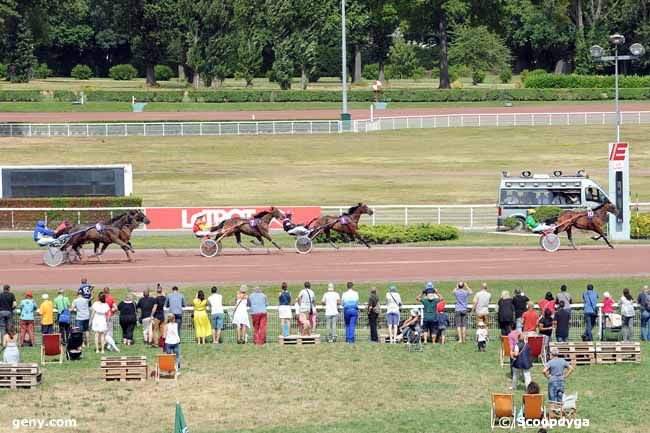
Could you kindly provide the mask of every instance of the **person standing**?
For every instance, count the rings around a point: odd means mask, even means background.
[[[315,331],[316,325],[316,311],[315,294],[311,287],[310,282],[305,282],[304,287],[300,292],[298,296],[298,300],[300,303],[300,310],[301,314],[304,314],[311,325],[311,329]]]
[[[0,339],[6,330],[8,325],[12,323],[14,311],[17,305],[15,295],[10,291],[10,287],[7,283],[3,286],[3,290],[0,294]]]
[[[107,315],[109,311],[109,307],[105,299],[105,295],[103,292],[98,295],[98,300],[94,302],[91,308],[91,328],[94,333],[95,352],[99,353],[101,348],[101,353],[104,353],[105,339],[105,335],[108,328],[107,325]]]
[[[489,324],[488,320],[489,316],[489,304],[491,299],[491,295],[488,288],[487,283],[482,283],[479,291],[475,295],[473,301],[473,311],[476,315],[477,322],[483,322],[488,328]]]
[[[546,308],[543,313],[543,314],[538,320],[538,326],[539,334],[543,336],[544,347],[548,348],[551,338],[553,332],[554,322],[550,309]]]
[[[513,369],[512,384],[512,389],[516,391],[520,376],[523,375],[526,388],[531,383],[531,375],[530,370],[532,367],[532,363],[530,351],[530,347],[525,342],[525,333],[520,334],[518,343],[516,344],[512,353],[513,362],[512,365]]]
[[[583,341],[593,341],[592,330],[595,324],[597,315],[597,310],[598,294],[592,284],[587,284],[587,290],[583,293],[582,297],[584,305],[584,315],[585,331],[582,336]]]
[[[211,289],[211,294],[208,298],[208,303],[210,307],[211,316],[210,314],[213,337],[213,345],[219,345],[221,333],[224,327],[225,319],[222,297],[218,292],[217,286],[213,286]]]
[[[255,345],[261,345],[265,344],[266,340],[267,314],[268,300],[265,294],[261,292],[260,288],[256,286],[248,299],[248,305],[251,311],[254,332],[253,333],[253,340]]]
[[[370,342],[379,342],[378,331],[378,320],[380,309],[379,300],[377,295],[377,291],[376,287],[371,287],[367,307],[368,320],[370,329]]]
[[[117,305],[114,298],[110,294],[110,287],[104,287],[103,291],[105,298],[106,304],[110,307],[106,317],[107,319],[107,326],[106,337],[108,337],[112,340],[114,325],[115,314],[117,311]]]
[[[25,344],[25,334],[29,337],[30,346],[35,346],[34,323],[34,314],[37,309],[36,303],[32,300],[32,291],[27,291],[25,295],[25,299],[21,300],[19,307],[20,311],[20,344],[23,348]]]
[[[237,344],[245,344],[247,337],[247,330],[250,326],[247,308],[247,286],[242,284],[237,294],[235,307],[234,307],[232,323],[236,326],[236,330]]]
[[[59,328],[62,343],[65,344],[67,341],[70,334],[70,309],[71,305],[70,301],[64,294],[64,288],[59,288],[57,297],[54,300],[54,305],[57,311],[57,321]]]
[[[19,351],[17,345],[17,334],[14,326],[11,322],[6,326],[4,335],[2,337],[3,357],[3,363],[10,364],[17,364],[20,362]]]
[[[569,292],[566,284],[562,284],[560,288],[560,292],[557,294],[556,299],[556,304],[560,305],[559,304],[560,301],[564,301],[565,309],[569,310],[570,313],[571,309],[571,305],[573,302],[572,298]]]
[[[428,282],[422,294],[416,296],[416,302],[423,304],[423,328],[424,342],[426,343],[429,338],[431,339],[431,343],[434,344],[435,342],[437,331],[437,305],[441,298],[437,296],[437,292],[432,282]]]
[[[153,341],[152,339],[153,325],[153,316],[152,312],[156,302],[154,298],[149,295],[149,290],[145,289],[143,292],[143,297],[139,299],[136,305],[136,309],[140,311],[140,322],[143,326],[143,338],[145,345],[152,345]]]
[[[505,290],[501,292],[501,296],[497,304],[498,312],[498,320],[502,336],[507,336],[511,329],[511,325],[514,321],[514,304],[509,292]]]
[[[343,308],[346,336],[346,342],[350,344],[355,343],[355,332],[358,315],[359,294],[354,290],[354,286],[352,282],[347,282],[347,289],[341,297],[341,301]]]
[[[402,304],[401,295],[397,292],[397,288],[395,285],[391,285],[386,295],[387,319],[386,317],[389,336],[389,341],[391,344],[395,344],[397,339],[398,329],[400,318],[400,308]]]
[[[157,295],[154,299],[154,305],[152,311],[152,347],[158,348],[160,344],[160,338],[162,335],[164,324],[165,315],[164,312],[164,307],[166,302],[166,298],[163,292],[162,286],[158,283],[156,290]]]
[[[327,341],[330,343],[336,342],[337,336],[337,331],[338,307],[341,302],[341,296],[335,291],[335,287],[333,283],[329,283],[327,290],[323,297],[322,302],[325,307],[325,311],[327,335]]]
[[[569,333],[571,310],[566,308],[563,300],[558,301],[558,308],[554,317],[554,325],[556,334],[556,338],[558,342],[564,342],[568,341]]]
[[[83,334],[85,347],[88,347],[90,343],[89,334],[90,308],[88,301],[83,295],[83,291],[79,288],[76,298],[72,301],[71,311],[74,311],[76,314],[76,324],[79,329]]]
[[[559,352],[558,348],[552,348],[550,352],[551,356],[551,360],[549,360],[544,368],[543,373],[548,379],[548,397],[550,401],[557,402],[563,402],[564,386],[565,380],[574,372],[574,367],[566,360],[559,357]],[[565,370],[567,371],[565,375]]]
[[[455,320],[457,335],[457,339],[458,343],[465,343],[467,340],[468,307],[468,303],[469,295],[473,294],[470,287],[466,282],[460,281],[457,284],[452,293],[453,293],[456,301],[455,304]]]
[[[37,311],[41,318],[41,331],[43,335],[53,333],[54,316],[53,311],[54,307],[52,302],[49,298],[49,295],[46,293],[42,295],[42,302]]]
[[[529,301],[528,304],[528,308],[526,312],[522,315],[522,319],[523,333],[527,335],[535,334],[537,330],[538,320],[539,322],[539,317],[534,309],[534,303]]]
[[[540,309],[540,316],[543,317],[545,312],[547,309],[551,312],[551,316],[555,315],[555,310],[556,302],[551,292],[547,292],[544,298],[537,303]]]
[[[523,313],[527,310],[528,304],[530,300],[520,289],[515,289],[515,295],[513,299],[513,303],[515,312],[515,321],[517,329],[521,332],[523,332],[523,322],[522,317]]]
[[[169,354],[173,353],[175,357],[177,372],[178,376],[180,373],[180,334],[178,325],[175,321],[175,315],[171,313],[167,315],[166,323],[163,330],[163,336],[165,344],[165,353]]]
[[[90,301],[92,298],[92,294],[94,287],[88,283],[87,278],[82,278],[81,280],[81,284],[79,288],[79,292],[81,292],[83,298],[87,300],[90,307]]]
[[[641,313],[641,339],[644,341],[650,341],[650,289],[648,285],[645,285],[642,289],[638,296],[637,300]]]
[[[205,338],[211,335],[211,328],[207,313],[207,306],[208,302],[202,290],[198,290],[196,297],[193,301],[194,313],[194,318],[193,320],[195,336],[199,345],[205,344]],[[178,323],[174,320],[174,322],[178,328]]]
[[[288,286],[286,282],[283,282],[281,286],[281,291],[278,296],[278,300],[279,304],[278,309],[278,313],[280,321],[281,330],[283,337],[288,337],[290,332],[292,313],[291,307],[292,299],[291,293],[288,290]]]
[[[167,297],[165,307],[167,307],[170,313],[175,316],[175,322],[180,333],[182,329],[183,314],[183,310],[186,306],[185,301],[183,294],[179,292],[179,288],[176,286],[172,286],[172,291]]]
[[[477,325],[476,338],[478,350],[480,352],[486,352],[486,345],[489,338],[488,331],[484,322],[480,321]]]
[[[634,302],[633,298],[628,288],[623,288],[623,294],[620,299],[619,303],[621,311],[622,321],[622,331],[623,341],[627,342],[631,341],[634,333],[633,328],[634,317],[635,313],[634,306],[633,302]]]
[[[123,342],[126,346],[132,345],[134,341],[133,335],[137,320],[137,310],[136,305],[133,301],[133,296],[131,293],[127,293],[124,301],[120,302],[116,309],[119,311],[119,323],[122,330]]]

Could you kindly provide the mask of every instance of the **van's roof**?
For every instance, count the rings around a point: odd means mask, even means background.
[[[508,179],[513,180],[552,180],[556,179],[561,180],[578,180],[589,179],[589,177],[584,170],[580,170],[575,174],[569,175],[565,175],[560,171],[556,171],[550,174],[546,173],[534,173],[529,171],[525,171],[518,175],[512,175],[508,172],[502,172],[502,179],[504,180]]]

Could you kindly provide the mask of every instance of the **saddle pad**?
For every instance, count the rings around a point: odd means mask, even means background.
[[[340,224],[345,225],[349,223],[349,219],[348,217],[343,215],[344,216],[340,216],[339,220]]]
[[[258,219],[250,219],[248,222],[251,227],[256,227],[258,223],[257,220]]]

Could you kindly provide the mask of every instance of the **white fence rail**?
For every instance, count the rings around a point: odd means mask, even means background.
[[[575,112],[571,113],[522,113],[474,114],[456,114],[421,116],[393,117],[382,117],[371,120],[358,120],[353,122],[353,130],[360,133],[376,131],[406,129],[440,128],[477,127],[509,127],[532,126],[574,126],[614,124],[616,117],[615,112]],[[622,124],[650,124],[650,111],[637,111],[633,112],[622,112],[621,117]]]
[[[216,122],[169,122],[135,123],[131,122],[115,123],[62,123],[50,124],[8,123],[0,124],[0,136],[15,137],[42,137],[63,136],[67,137],[120,136],[213,136],[232,135],[331,134],[349,131],[359,133],[387,130],[433,128],[478,127],[560,126],[600,125],[615,124],[615,112],[576,112],[574,113],[537,113],[453,114],[405,117],[379,117],[374,119],[354,120],[349,126],[338,120]],[[650,124],[650,111],[622,112],[622,124]]]

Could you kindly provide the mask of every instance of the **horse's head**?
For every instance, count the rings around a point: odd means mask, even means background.
[[[358,203],[357,205],[352,207],[348,210],[348,214],[350,215],[355,214],[360,214],[358,215],[365,214],[370,215],[370,216],[374,214],[374,211],[368,207],[365,203]]]
[[[609,213],[610,213],[618,217],[620,215],[620,211],[611,201],[607,200],[602,206],[602,209]]]
[[[278,208],[272,206],[272,207],[269,208],[268,211],[273,217],[274,218],[280,220],[278,219],[283,219],[285,218],[285,214]]]
[[[146,225],[150,223],[150,221],[144,212],[143,213],[140,209],[136,210],[130,211],[130,215],[133,219],[135,221],[140,223],[144,223]]]

